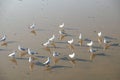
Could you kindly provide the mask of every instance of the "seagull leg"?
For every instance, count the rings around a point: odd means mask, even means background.
[[[1,45],[2,46],[6,46],[7,48],[7,42],[4,41]]]
[[[81,38],[78,42],[81,47],[83,43],[83,40]]]
[[[110,46],[110,44],[105,44],[104,46],[104,50],[107,50]]]
[[[93,61],[94,57],[95,59],[96,54],[92,53],[91,53],[90,57],[90,61]]]
[[[17,60],[15,58],[11,58],[10,61],[16,65],[17,65]]]
[[[30,71],[34,71],[33,70],[35,64],[32,62],[31,62],[29,66]]]
[[[55,57],[54,60],[55,65],[60,59]]]
[[[46,47],[45,50],[49,52],[51,55],[51,51],[50,48]]]
[[[31,33],[35,35],[36,35],[36,31],[34,30],[32,30]]]
[[[55,42],[52,42],[51,44],[55,49],[56,47]]]
[[[101,44],[102,44],[102,37],[98,37],[98,43]]]

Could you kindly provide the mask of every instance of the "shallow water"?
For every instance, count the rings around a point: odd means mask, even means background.
[[[2,46],[0,46],[0,65],[1,63],[0,70],[0,79],[5,80],[39,80],[39,79],[46,80],[54,79],[53,80],[57,79],[68,80],[74,80],[72,79],[81,80],[79,79],[86,80],[102,80],[100,79],[107,80],[119,80],[120,78],[119,76],[120,72],[120,63],[119,59],[120,57],[119,53],[120,35],[120,8],[120,1],[118,0],[0,0],[0,33],[5,33],[7,36],[8,47]],[[79,48],[79,46],[75,47],[76,51],[75,51],[80,59],[75,66],[72,65],[67,61],[63,59],[57,66],[54,66],[52,62],[53,68],[51,72],[42,70],[45,68],[41,65],[41,63],[36,64],[35,69],[31,73],[29,69],[28,59],[27,58],[23,59],[17,59],[18,63],[18,65],[17,66],[10,62],[8,56],[9,52],[10,54],[13,50],[17,50],[17,47],[19,44],[25,47],[30,48],[38,52],[39,52],[39,57],[42,56],[52,56],[46,52],[43,48],[41,44],[44,42],[54,34],[55,34],[57,37],[59,28],[58,26],[64,22],[65,23],[65,27],[66,31],[71,35],[67,38],[62,42],[61,42],[56,39],[57,44],[58,48],[55,50],[62,53],[62,55],[67,55],[72,52],[70,50],[66,48],[66,41],[72,38],[75,38],[77,43],[77,35],[78,37],[80,32],[83,33],[85,39],[89,39],[97,41],[96,40],[96,34],[93,32],[102,32],[104,37],[105,36],[110,37],[110,38],[114,38],[113,40],[113,44],[119,44],[116,46],[112,46],[108,51],[104,52],[101,51],[99,52],[105,54],[105,56],[98,56],[94,62],[89,62],[88,57],[89,59],[89,55],[83,53],[89,53],[86,51],[86,47]],[[29,26],[33,24],[33,22],[36,26],[36,35],[32,34],[28,28]],[[46,60],[45,59],[40,59],[40,63]]]

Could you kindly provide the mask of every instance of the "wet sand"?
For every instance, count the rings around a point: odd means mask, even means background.
[[[0,46],[0,79],[3,80],[59,80],[74,80],[72,79],[79,80],[119,80],[120,78],[119,73],[120,75],[120,60],[119,62],[120,56],[120,34],[120,26],[120,8],[119,10],[120,4],[119,6],[120,1],[118,0],[91,0],[93,1],[87,0],[69,0],[71,1],[65,0],[10,0],[0,0],[0,33],[5,33],[7,36],[7,40],[6,40],[8,44],[7,47],[3,46]],[[61,59],[55,66],[53,62],[53,60],[50,64],[51,66],[51,71],[46,71],[44,70],[45,68],[42,63],[46,60],[46,57],[50,56],[51,60],[52,60],[52,55],[48,52],[44,50],[42,45],[41,44],[45,42],[54,34],[58,37],[58,32],[59,28],[58,26],[64,22],[65,24],[65,31],[70,35],[65,38],[65,39],[61,41],[56,38],[55,40],[57,48],[55,49],[51,48],[51,50],[54,50],[61,53]],[[38,61],[35,62],[35,66],[32,72],[29,68],[28,58],[27,56],[22,58],[24,59],[19,58],[19,55],[16,56],[17,64],[18,65],[16,65],[9,60],[8,55],[8,54],[12,53],[13,50],[17,50],[17,45],[20,45],[27,48],[30,48],[38,53],[36,56],[38,57]],[[97,33],[95,32],[100,32],[100,30],[103,34],[102,35],[108,38],[110,38],[112,44],[108,50],[104,51],[100,48],[99,47],[97,40]],[[68,54],[73,53],[66,47],[67,45],[66,41],[71,39],[72,38],[76,41],[74,42],[76,57],[76,64],[74,65],[70,63],[66,57],[68,57]],[[89,39],[94,41],[96,43],[93,45],[99,49],[95,58],[92,62],[89,59],[90,54],[87,49],[86,44],[87,43]],[[36,25],[36,35],[32,34],[28,28],[31,24],[35,23]],[[83,46],[79,46],[77,42],[78,41],[78,37],[81,32],[85,41],[84,40]]]

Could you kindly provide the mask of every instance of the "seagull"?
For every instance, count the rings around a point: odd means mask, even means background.
[[[59,28],[63,28],[64,27],[64,23],[63,22],[60,26],[59,24]]]
[[[15,57],[16,55],[16,51],[13,51],[12,53],[7,56],[10,57],[10,61],[16,65],[17,65],[17,61]]]
[[[37,52],[31,51],[28,47],[28,54],[31,56],[35,54],[39,54]]]
[[[49,39],[50,42],[54,41],[55,37],[54,33],[53,36],[50,38]]]
[[[27,28],[31,29],[35,29],[35,24],[32,24],[32,25]]]
[[[54,62],[55,64],[59,61],[59,57],[60,53],[53,51]]]
[[[98,34],[98,40],[99,44],[102,44],[102,33],[100,31]]]
[[[72,39],[70,40],[68,40],[68,44],[72,44],[74,40]]]
[[[18,46],[18,50],[21,51],[26,51],[27,49],[28,48],[24,48],[19,45]]]
[[[83,43],[82,34],[80,33],[79,37],[79,41],[78,42],[80,45],[81,47]]]
[[[97,50],[97,49],[90,48],[89,50],[90,54],[91,52],[90,59],[92,62],[95,57],[97,55],[95,54]]]
[[[108,43],[112,42],[108,39],[106,38],[105,37],[103,43],[104,41],[104,50],[108,49],[110,46],[110,44]]]
[[[87,43],[87,46],[92,47],[93,45],[93,41],[89,42],[91,43]]]
[[[0,42],[4,42],[0,45],[3,46],[7,46],[7,42],[5,42],[6,40],[6,35],[4,34],[2,38],[1,37]]]
[[[101,37],[102,35],[102,33],[100,31],[98,34],[98,37]]]
[[[43,64],[48,66],[49,67],[50,62],[50,58],[48,56],[47,61],[46,60]]]
[[[48,46],[50,43],[49,39],[48,41],[42,44],[44,47],[48,47]]]
[[[74,46],[72,45],[74,41],[72,38],[71,40],[69,40],[67,41],[69,45],[68,46],[72,51],[74,48]]]
[[[34,61],[34,58],[30,56],[29,59],[29,64],[30,62],[29,67],[30,71],[33,71],[34,65],[35,65],[33,61]]]
[[[65,38],[66,34],[64,31],[60,30],[59,31],[59,35],[60,35],[59,39],[62,40]]]
[[[74,60],[75,55],[74,51],[72,54],[69,54],[70,61],[74,64],[75,64],[75,58]]]
[[[29,27],[27,28],[31,29],[31,33],[35,35],[36,35],[35,26],[36,28],[35,24],[33,24]]]
[[[51,44],[55,49],[56,47],[55,42],[54,41],[55,37],[54,33],[53,36],[50,38],[49,38],[48,42],[49,40]]]
[[[0,42],[5,41],[6,41],[6,35],[4,34],[2,38],[1,37]]]
[[[13,51],[12,53],[7,56],[9,57],[14,58],[16,54],[16,51]]]
[[[24,48],[19,45],[18,44],[18,49],[20,52],[20,57],[22,57],[26,55],[27,54],[27,50],[29,49],[25,48]]]

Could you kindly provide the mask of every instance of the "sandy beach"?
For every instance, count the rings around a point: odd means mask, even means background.
[[[0,43],[0,80],[120,80],[120,24],[120,0],[0,0],[0,40],[5,33],[6,37],[6,41],[7,45],[2,45],[2,40]],[[18,44],[26,48],[29,48],[38,53],[35,56],[34,66],[32,72],[30,69],[30,65],[28,60],[29,54],[21,58],[19,55]],[[105,44],[100,45],[97,40],[97,33],[102,31],[102,38],[106,38],[110,40],[110,47],[104,51],[103,46]],[[95,58],[92,62],[90,59],[90,53],[88,52],[88,48],[87,43],[91,40],[94,42],[93,47],[97,49]],[[42,44],[46,42],[49,38],[51,38],[54,33],[55,37],[54,41],[56,45],[56,49],[51,45],[49,46],[51,53],[45,50]],[[59,40],[59,32],[60,28],[58,27],[64,22],[64,29],[67,35],[63,40]],[[54,51],[60,53],[59,59],[60,59],[58,63],[54,64],[52,53]],[[68,47],[67,40],[75,39],[73,43],[74,48],[73,52]],[[47,59],[47,57],[50,57],[50,70],[45,70],[46,66],[43,64]],[[11,62],[11,58],[7,56],[14,51],[18,51],[14,59],[18,62],[12,61]],[[69,54],[72,54],[74,51],[75,55],[75,64],[72,63],[69,58]],[[83,40],[83,44],[81,47],[78,43],[79,39],[78,37],[81,32]],[[35,32],[31,32],[29,28],[33,24],[35,24]]]

